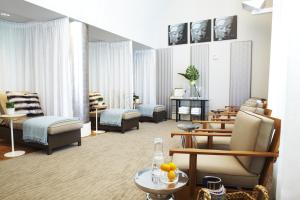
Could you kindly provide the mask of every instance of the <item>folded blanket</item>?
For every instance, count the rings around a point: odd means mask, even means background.
[[[108,109],[106,110],[105,110],[101,113],[100,122],[101,125],[105,125],[116,126],[121,127],[122,123],[122,117],[124,113],[132,112],[136,112],[136,111],[128,109]]]
[[[141,114],[142,116],[149,117],[153,117],[153,113],[155,109],[155,108],[162,107],[164,108],[166,106],[160,105],[146,105],[142,104],[144,105],[139,105],[137,108],[137,109]]]
[[[62,117],[52,116],[44,116],[42,117],[37,117],[31,118],[27,120],[23,123],[23,140],[26,142],[36,142],[41,144],[48,145],[47,139],[48,133],[48,128],[52,125],[65,122],[73,121],[75,119]]]

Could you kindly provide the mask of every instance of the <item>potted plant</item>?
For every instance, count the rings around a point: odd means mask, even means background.
[[[9,115],[13,115],[15,113],[15,109],[14,104],[13,102],[7,102],[6,105],[7,114]]]
[[[189,80],[191,86],[194,86],[197,93],[198,97],[200,97],[200,94],[196,85],[196,81],[199,79],[200,75],[198,69],[193,65],[189,65],[191,66],[188,66],[185,73],[177,73],[180,75],[184,77],[188,80]]]
[[[103,97],[100,97],[96,100],[98,100],[98,104],[100,105],[104,105],[103,104],[102,100],[103,102]]]
[[[139,103],[139,96],[138,96],[134,94],[133,95],[133,100],[135,103]]]

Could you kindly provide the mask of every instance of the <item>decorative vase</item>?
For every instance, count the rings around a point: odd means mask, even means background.
[[[15,114],[15,108],[7,108],[7,113],[8,115],[12,115]]]

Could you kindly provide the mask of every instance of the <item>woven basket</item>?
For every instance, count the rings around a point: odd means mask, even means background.
[[[253,192],[248,193],[246,192],[239,192],[227,193],[225,199],[226,200],[258,200],[258,197],[262,197],[259,199],[264,200],[270,200],[268,193],[265,187],[260,185],[256,185],[253,191]],[[197,196],[197,200],[211,200],[211,196],[208,190],[204,188],[202,189],[200,189]]]

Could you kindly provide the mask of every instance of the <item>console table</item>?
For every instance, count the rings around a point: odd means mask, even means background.
[[[171,97],[171,104],[172,106],[174,101],[175,102],[176,110],[176,122],[180,120],[181,120],[181,118],[179,112],[179,108],[184,101],[189,103],[190,111],[192,107],[195,107],[195,106],[192,105],[193,103],[198,105],[196,107],[200,107],[201,109],[200,120],[205,120],[205,116],[207,111],[206,108],[207,106],[208,108],[208,102],[209,100],[205,98],[194,97],[190,97],[180,98]]]

